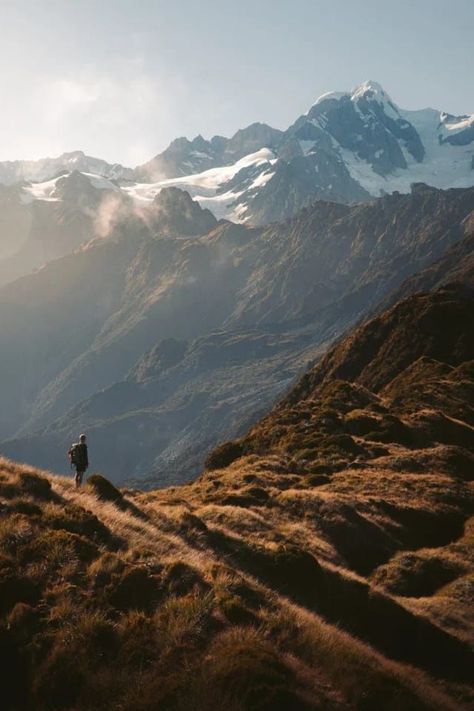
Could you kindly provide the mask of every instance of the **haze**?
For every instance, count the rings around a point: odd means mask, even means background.
[[[131,0],[0,0],[0,45],[2,110],[0,114],[0,160],[35,158],[78,149],[105,159],[135,166],[164,149],[171,139],[181,135],[228,135],[257,119],[283,129],[299,114],[305,112],[320,94],[330,90],[347,90],[369,77],[378,80],[402,108],[431,106],[455,113],[474,113],[474,79],[471,71],[474,28],[474,3],[470,0],[460,0],[450,8],[444,0],[332,0],[268,0],[231,2],[227,0],[142,0],[138,3]]]

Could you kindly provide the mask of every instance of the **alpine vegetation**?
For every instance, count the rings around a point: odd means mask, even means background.
[[[454,285],[403,300],[349,333],[291,389],[275,409],[238,440],[221,445],[208,458],[205,471],[190,485],[146,492],[116,487],[96,473],[79,489],[68,479],[6,460],[0,460],[0,645],[3,661],[2,701],[6,709],[141,709],[258,711],[362,708],[459,709],[472,706],[473,631],[472,582],[474,427],[473,411],[474,291]]]

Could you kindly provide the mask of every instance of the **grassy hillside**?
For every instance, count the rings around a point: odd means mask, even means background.
[[[287,398],[240,440],[223,444],[208,456],[207,469],[194,484],[145,493],[118,489],[96,474],[81,491],[69,480],[4,460],[0,464],[0,652],[4,658],[2,695],[7,709],[162,709],[286,711],[317,709],[468,709],[472,704],[474,562],[473,558],[474,386],[474,294],[469,290],[452,288],[409,298],[350,334],[304,377]]]

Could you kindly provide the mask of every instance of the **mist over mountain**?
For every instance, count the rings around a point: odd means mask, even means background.
[[[26,183],[10,186],[0,186],[0,199],[2,207],[0,222],[1,235],[0,270],[0,284],[7,283],[44,265],[49,261],[70,253],[95,237],[103,235],[107,232],[107,218],[111,208],[117,213],[119,204],[125,203],[126,199],[114,184],[107,180],[74,170],[40,184]]]
[[[153,483],[181,481],[197,473],[209,447],[244,430],[288,388],[293,378],[335,337],[373,310],[410,276],[429,267],[449,249],[471,234],[474,188],[443,191],[419,185],[411,194],[386,196],[374,202],[353,206],[319,201],[292,220],[264,228],[252,228],[223,221],[219,223],[181,191],[171,188],[159,193],[146,217],[133,214],[117,224],[109,238],[90,242],[83,250],[50,263],[37,273],[5,286],[0,292],[1,342],[0,364],[5,377],[3,396],[6,407],[1,422],[2,451],[11,456],[62,471],[65,444],[87,425],[97,467],[117,481],[153,475]]]
[[[309,110],[284,131],[276,130],[265,124],[255,123],[238,131],[230,138],[215,136],[208,141],[200,135],[191,140],[183,137],[174,140],[167,149],[144,164],[132,169],[86,156],[80,151],[65,154],[54,159],[0,163],[0,183],[17,186],[12,209],[21,214],[20,206],[25,202],[25,215],[18,215],[19,229],[2,231],[0,256],[16,252],[24,240],[25,231],[43,234],[29,202],[62,201],[52,182],[61,173],[82,172],[95,188],[119,190],[139,209],[151,202],[162,188],[174,186],[186,191],[204,207],[210,209],[216,217],[260,226],[289,218],[318,199],[349,204],[366,201],[395,191],[410,192],[412,184],[422,182],[439,188],[466,187],[474,185],[474,116],[454,116],[445,111],[428,108],[415,111],[400,109],[378,82],[366,81],[351,92],[331,92],[320,97]],[[26,260],[23,274],[31,267],[31,261]]]

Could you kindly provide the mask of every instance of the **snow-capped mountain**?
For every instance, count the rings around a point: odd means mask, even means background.
[[[0,185],[0,286],[21,276],[51,260],[71,252],[95,237],[103,237],[108,233],[110,223],[129,199],[114,182],[96,174],[80,172],[76,170],[42,182],[24,182],[13,185]]]
[[[0,183],[8,185],[23,181],[32,181],[39,182],[51,179],[61,173],[75,170],[83,172],[97,174],[115,180],[123,180],[134,178],[134,171],[117,163],[111,164],[103,160],[86,155],[80,150],[66,153],[54,158],[47,158],[36,160],[29,160],[7,161],[0,162]]]
[[[206,142],[200,135],[192,141],[177,139],[166,151],[138,170],[160,180],[130,186],[127,191],[138,200],[152,199],[161,186],[174,185],[184,188],[219,217],[259,224],[290,217],[300,209],[318,199],[347,203],[369,200],[394,191],[409,192],[414,183],[422,182],[439,188],[466,187],[474,184],[474,116],[456,116],[429,108],[416,111],[400,109],[378,83],[368,80],[350,92],[331,92],[320,97],[305,115],[301,116],[285,132],[277,132],[261,124],[255,124],[228,139],[217,136]]]
[[[474,183],[474,116],[455,117],[429,108],[417,111],[401,110],[377,82],[368,81],[356,88],[352,93],[326,94],[318,99],[306,116],[300,118],[289,131],[298,139],[303,152],[311,153],[320,151],[321,132],[329,137],[334,151],[338,151],[352,178],[373,196],[396,190],[407,193],[414,182],[424,182],[439,188],[466,187]]]
[[[274,166],[278,159],[275,153],[270,148],[263,148],[244,157],[229,165],[209,169],[205,171],[151,183],[147,182],[131,184],[123,187],[123,191],[138,202],[151,202],[162,188],[174,186],[186,191],[204,207],[208,208],[219,218],[226,218],[236,222],[245,221],[245,216],[241,215],[247,201],[250,201],[274,174]]]
[[[0,163],[0,182],[8,183],[18,179],[41,182],[23,187],[25,200],[58,200],[52,180],[60,171],[76,170],[84,174],[94,187],[118,190],[139,206],[151,203],[162,188],[174,186],[187,191],[218,218],[258,225],[291,217],[299,210],[319,199],[345,203],[364,202],[391,192],[410,192],[412,184],[422,182],[438,188],[467,187],[474,184],[474,116],[456,116],[429,108],[416,111],[404,110],[397,106],[380,85],[369,80],[349,92],[331,92],[323,95],[283,133],[266,125],[257,123],[239,131],[231,139],[215,136],[209,141],[198,135],[193,141],[179,137],[162,153],[133,170],[88,157],[78,152],[36,162]]]
[[[214,136],[209,142],[199,135],[191,141],[183,137],[174,140],[164,152],[156,156],[150,161],[136,168],[136,176],[148,182],[185,176],[194,173],[200,173],[208,169],[233,164],[242,158],[259,150],[263,147],[272,148],[277,146],[282,136],[283,132],[261,123],[254,123],[247,127],[239,130],[229,139],[222,136]]]

